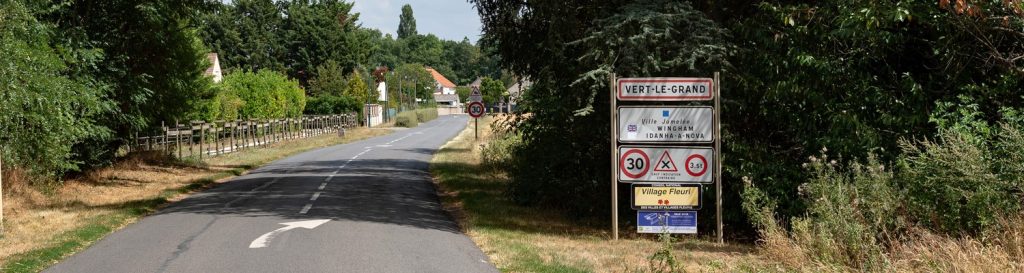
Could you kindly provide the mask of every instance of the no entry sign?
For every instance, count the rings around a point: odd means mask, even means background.
[[[619,151],[619,168],[618,175],[619,181],[624,183],[643,182],[672,183],[713,183],[712,171],[714,160],[714,150],[710,148],[694,147],[650,147],[620,146]]]
[[[714,80],[710,78],[680,78],[623,78],[617,79],[617,99],[625,101],[706,101],[713,99],[713,84]]]
[[[485,109],[482,103],[480,102],[473,102],[468,105],[468,109],[469,115],[475,118],[477,118],[481,117],[484,113]]]

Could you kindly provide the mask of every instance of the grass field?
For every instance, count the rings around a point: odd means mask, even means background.
[[[185,197],[190,193],[231,177],[240,175],[248,170],[278,159],[315,148],[350,142],[390,133],[391,129],[377,129],[351,128],[343,139],[330,134],[310,138],[276,143],[266,147],[247,150],[199,161],[195,160],[173,161],[158,155],[136,155],[121,161],[110,167],[91,172],[78,178],[47,186],[30,186],[18,177],[3,177],[7,187],[4,193],[6,230],[0,239],[0,272],[37,272],[146,215],[166,204]]]
[[[625,234],[624,239],[612,241],[608,230],[585,226],[567,220],[561,212],[515,205],[506,196],[503,191],[509,179],[499,171],[481,166],[481,149],[492,140],[490,125],[494,118],[488,117],[480,122],[480,139],[474,139],[473,123],[457,137],[440,149],[433,159],[431,170],[446,206],[459,220],[464,230],[503,272],[657,272],[666,268],[651,265],[649,258],[662,247],[653,235]],[[740,245],[720,245],[692,237],[685,237],[672,245],[671,252],[686,272],[720,272],[757,271],[765,267],[757,257],[752,246]]]

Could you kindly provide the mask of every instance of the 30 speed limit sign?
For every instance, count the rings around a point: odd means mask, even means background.
[[[619,149],[619,180],[624,183],[641,182],[680,183],[713,183],[712,171],[714,159],[714,150],[710,148],[688,147],[644,147],[622,146]]]
[[[480,117],[484,114],[485,110],[484,105],[480,102],[473,102],[468,105],[468,111],[470,116],[475,118],[479,118]]]

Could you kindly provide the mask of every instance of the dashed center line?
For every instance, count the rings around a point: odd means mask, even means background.
[[[317,193],[316,191],[310,199],[312,201],[314,201],[318,199],[321,194],[322,193],[318,191]]]
[[[327,183],[325,182],[326,183],[321,183],[319,187],[318,186],[318,190],[324,190],[325,186],[326,188]]]
[[[305,214],[311,209],[312,205],[313,204],[306,204],[299,213],[301,214]]]

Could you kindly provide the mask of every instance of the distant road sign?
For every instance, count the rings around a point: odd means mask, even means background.
[[[617,80],[617,99],[625,101],[706,101],[713,99],[713,79],[709,78],[621,78]]]
[[[709,143],[714,141],[713,126],[713,108],[705,106],[660,106],[656,107],[618,107],[618,141],[625,142],[647,143],[654,142],[693,143]]]
[[[672,233],[693,234],[697,233],[697,211],[637,211],[637,233]]]
[[[707,171],[713,168],[714,149],[710,148],[694,147],[643,147],[619,146],[620,159],[618,180],[624,183],[643,182],[666,183],[713,183],[713,172]],[[658,160],[651,162],[651,157]]]
[[[479,118],[480,117],[484,114],[485,110],[484,105],[480,102],[471,102],[468,106],[468,111],[470,116],[475,118]]]
[[[482,95],[480,89],[479,91],[479,87],[476,87],[474,86],[470,95],[469,96],[470,101],[473,102],[482,102]]]
[[[699,184],[689,185],[667,184],[633,184],[633,201],[632,208],[638,210],[699,210],[701,206],[701,187]]]

